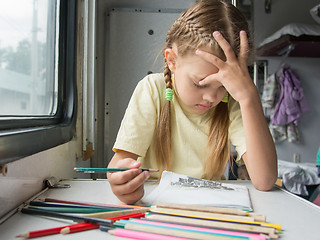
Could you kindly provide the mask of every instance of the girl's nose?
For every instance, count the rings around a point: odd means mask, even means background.
[[[217,93],[214,91],[207,91],[203,93],[203,100],[208,101],[206,102],[211,102],[211,103],[216,101],[217,97]]]

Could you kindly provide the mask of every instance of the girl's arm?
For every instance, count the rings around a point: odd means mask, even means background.
[[[139,168],[141,163],[137,161],[138,155],[129,152],[118,150],[114,155],[108,166],[110,168],[131,168],[131,169],[123,172],[107,173],[108,179],[113,192],[118,198],[121,201],[127,204],[133,204],[142,198],[144,194],[144,183],[150,176],[149,172],[143,171]]]
[[[270,190],[277,179],[277,157],[274,143],[267,125],[262,109],[259,96],[257,90],[246,100],[239,102],[241,110],[246,140],[247,152],[242,156],[253,184],[258,190]]]
[[[264,116],[259,95],[257,89],[252,80],[249,74],[247,66],[248,48],[248,42],[246,32],[240,31],[240,52],[237,58],[229,43],[223,37],[219,32],[214,32],[213,36],[224,52],[226,57],[225,61],[209,53],[197,49],[196,54],[216,66],[219,70],[218,72],[209,76],[200,82],[198,82],[204,85],[210,83],[210,81],[220,81],[232,97],[239,102],[241,110],[246,140],[247,152],[242,156],[253,184],[258,190],[267,190],[271,189],[277,178],[277,157],[275,147]]]

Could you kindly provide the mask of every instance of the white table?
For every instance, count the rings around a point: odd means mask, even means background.
[[[320,225],[320,207],[275,186],[272,191],[266,192],[259,191],[254,188],[250,181],[225,181],[229,183],[245,185],[249,190],[255,214],[262,214],[267,216],[267,221],[272,223],[281,224],[283,228],[283,235],[281,240],[316,240],[320,240],[320,235],[319,231]],[[53,198],[72,201],[78,201],[116,204],[121,203],[113,194],[107,180],[71,180],[61,182],[64,184],[70,184],[71,188],[59,189],[50,189],[39,197],[43,198]],[[67,225],[73,223],[67,220],[60,220],[37,216],[17,213],[0,225],[0,240],[7,240],[16,239],[16,235],[30,231]],[[104,239],[123,239],[121,238],[112,236],[97,229],[88,231],[66,235],[54,235],[38,238],[42,240],[66,239],[64,240],[83,239],[92,239],[97,240]],[[147,182],[145,185],[145,194],[150,193],[155,186],[154,182]]]

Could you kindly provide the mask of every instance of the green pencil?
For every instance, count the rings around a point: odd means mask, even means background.
[[[42,210],[26,208],[27,207],[24,207],[20,210],[22,214],[23,213],[35,215],[40,215],[50,217],[58,218],[67,219],[80,222],[85,222],[102,225],[105,226],[111,226],[113,225],[113,221],[107,219],[103,219],[88,217],[71,214],[61,213],[44,211]]]
[[[76,172],[91,173],[100,173],[115,172],[119,172],[123,171],[130,170],[130,168],[74,168],[75,173]],[[143,168],[140,170],[145,171],[153,172],[157,172],[160,170],[153,169]]]

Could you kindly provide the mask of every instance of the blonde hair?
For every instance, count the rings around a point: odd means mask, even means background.
[[[174,43],[177,47],[178,55],[182,57],[188,54],[194,54],[195,50],[201,48],[210,49],[211,53],[225,60],[225,56],[222,50],[211,34],[215,31],[219,31],[229,43],[238,57],[240,50],[240,45],[239,32],[244,29],[247,33],[249,42],[249,49],[252,50],[253,46],[247,22],[245,18],[239,10],[231,4],[226,2],[215,0],[202,0],[197,2],[183,13],[173,24],[167,33],[165,49],[172,48]],[[206,179],[220,179],[224,172],[225,167],[230,157],[230,143],[228,134],[229,124],[229,115],[228,104],[221,102],[215,108],[213,112],[208,137],[208,145],[207,143],[208,154],[203,166],[204,171],[202,177]],[[161,171],[170,169],[171,163],[171,103],[167,99],[160,113],[160,117],[156,132],[156,149],[157,163]],[[164,74],[166,88],[172,88],[171,72],[165,59]]]

